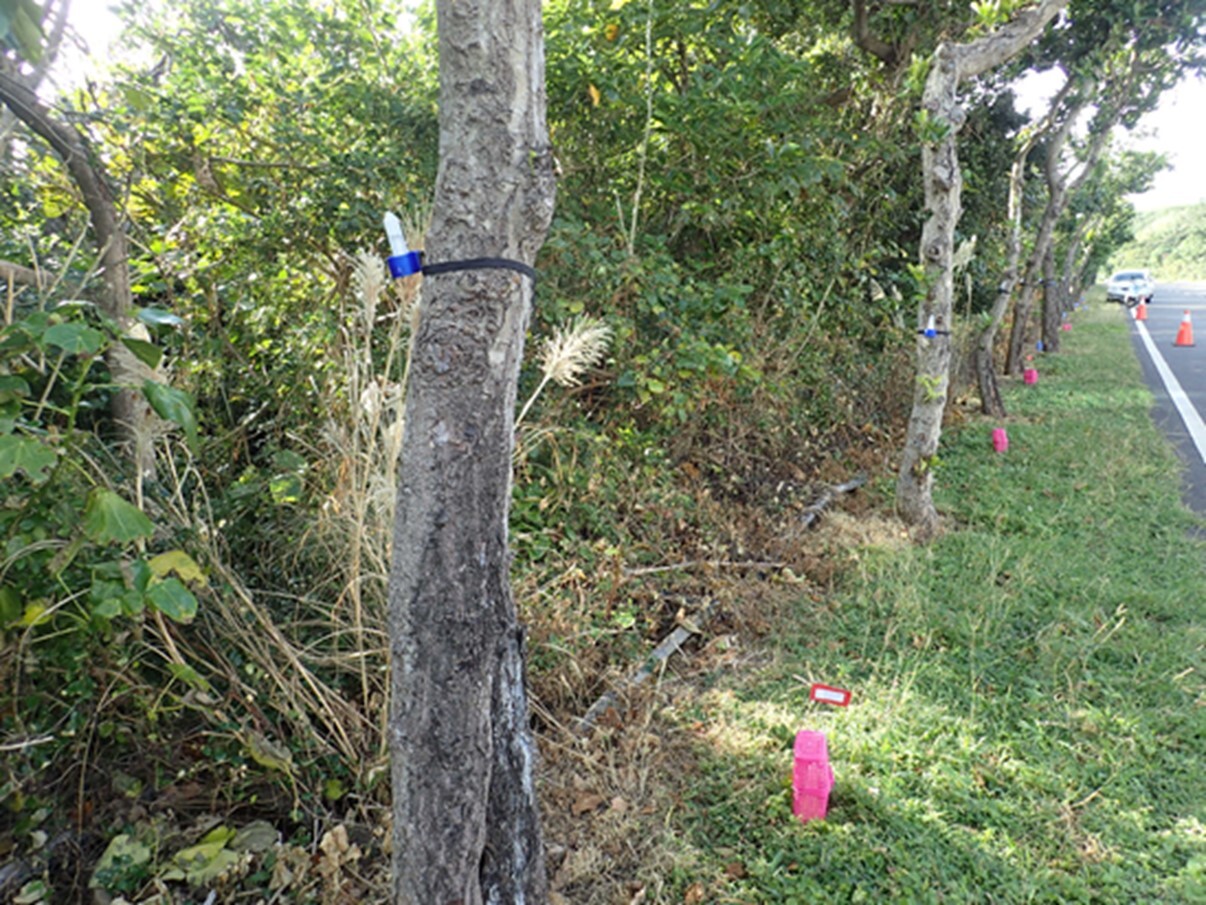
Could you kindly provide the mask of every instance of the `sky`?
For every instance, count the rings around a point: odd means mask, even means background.
[[[1206,145],[1206,81],[1199,78],[1184,81],[1163,98],[1158,109],[1144,118],[1135,134],[1125,138],[1126,146],[1139,150],[1165,151],[1174,168],[1158,175],[1152,191],[1130,198],[1138,210],[1152,210],[1192,204],[1206,200],[1206,164],[1203,160],[1203,150]]]
[[[1151,191],[1129,198],[1138,210],[1145,211],[1192,204],[1206,200],[1206,164],[1203,160],[1203,150],[1206,146],[1206,80],[1195,79],[1184,81],[1162,99],[1158,109],[1144,118],[1135,131],[1118,135],[1123,146],[1137,150],[1161,151],[1168,156],[1172,169],[1160,172]],[[71,8],[72,23],[79,34],[85,36],[91,53],[95,59],[104,59],[110,42],[117,36],[119,25],[116,15],[109,11],[109,0],[75,0]],[[71,68],[81,67],[86,72],[91,66],[86,61]]]

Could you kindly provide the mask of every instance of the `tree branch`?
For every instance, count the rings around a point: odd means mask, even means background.
[[[39,286],[40,282],[37,271],[30,268],[8,261],[0,260],[0,281],[24,285]]]
[[[889,66],[895,68],[901,59],[898,50],[895,46],[881,40],[870,31],[865,0],[852,0],[854,16],[854,26],[853,37],[857,46],[879,59]]]
[[[958,67],[958,76],[960,80],[976,76],[1002,65],[1038,36],[1046,24],[1067,5],[1068,0],[1044,0],[1038,5],[1017,14],[1015,18],[985,36],[965,44],[956,45],[955,51]]]
[[[50,111],[26,85],[0,71],[0,100],[32,131],[46,141],[63,163],[79,190],[90,217],[98,247],[102,249],[102,260],[106,289],[105,310],[112,316],[121,320],[129,309],[131,300],[127,266],[127,241],[119,222],[115,203],[101,172],[92,162],[83,136],[75,129],[57,120]]]

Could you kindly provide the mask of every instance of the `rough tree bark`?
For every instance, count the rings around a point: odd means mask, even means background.
[[[517,382],[533,290],[530,277],[499,267],[425,276],[408,389],[389,592],[392,667],[390,741],[392,759],[394,900],[401,905],[541,903],[547,896],[539,816],[533,781],[535,750],[528,722],[521,632],[509,584],[508,516]],[[428,264],[487,257],[533,263],[551,221],[556,183],[545,121],[543,37],[540,0],[437,0],[440,76],[440,162],[426,253]]]
[[[94,238],[98,246],[100,271],[105,286],[100,305],[125,335],[133,332],[135,327],[130,315],[132,299],[128,265],[128,240],[101,164],[94,159],[82,135],[73,127],[59,121],[24,83],[0,72],[0,101],[28,128],[43,139],[60,159],[79,191],[90,218]],[[151,375],[150,370],[122,347],[116,346],[105,357],[114,381],[121,388],[114,398],[111,411],[121,440],[141,480],[154,477],[155,467],[148,427],[154,417],[141,390],[142,382]]]
[[[940,521],[932,500],[933,468],[947,396],[951,351],[949,333],[952,317],[954,232],[961,212],[962,177],[957,154],[957,134],[965,119],[958,97],[961,82],[1002,64],[1022,50],[1066,4],[1068,0],[1044,0],[1038,6],[1022,12],[1014,20],[986,36],[964,44],[941,43],[934,55],[921,104],[933,123],[946,129],[941,139],[923,141],[923,177],[928,218],[922,232],[921,257],[925,271],[926,294],[919,306],[915,397],[896,487],[897,509],[921,541],[936,534]],[[932,339],[919,335],[932,317],[938,330],[948,332]]]

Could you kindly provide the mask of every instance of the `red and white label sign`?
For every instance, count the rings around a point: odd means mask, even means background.
[[[831,704],[844,707],[850,703],[852,693],[847,690],[814,682],[810,689],[810,700],[817,702]]]

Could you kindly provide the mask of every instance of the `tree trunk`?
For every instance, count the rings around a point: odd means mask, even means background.
[[[132,298],[129,278],[127,238],[101,165],[95,161],[82,135],[74,127],[58,121],[27,86],[10,76],[0,72],[0,101],[33,132],[43,138],[61,160],[79,191],[89,215],[95,240],[99,250],[99,263],[105,290],[101,300],[103,309],[116,323],[124,335],[136,327],[130,316]],[[149,427],[154,417],[141,389],[143,381],[152,375],[149,369],[123,347],[115,346],[105,357],[115,384],[122,388],[114,397],[111,410],[119,437],[140,480],[154,477],[155,465]]]
[[[934,54],[921,105],[936,127],[946,127],[941,139],[923,142],[922,166],[928,218],[922,232],[921,257],[925,272],[926,295],[919,306],[915,395],[896,487],[897,508],[906,522],[914,527],[919,540],[933,537],[940,524],[932,499],[933,471],[945,408],[949,378],[953,283],[952,265],[954,234],[961,211],[962,178],[957,153],[956,136],[966,117],[959,106],[958,93],[960,82],[1003,64],[1034,39],[1068,0],[1044,0],[1039,6],[1020,13],[1014,20],[989,35],[966,44],[941,44]],[[940,334],[930,339],[920,333],[932,319]]]
[[[1056,277],[1053,243],[1048,243],[1043,259],[1043,311],[1042,316],[1044,353],[1058,353],[1060,349],[1060,338],[1063,310],[1062,299],[1059,283]]]
[[[1052,243],[1056,224],[1063,209],[1067,195],[1066,177],[1060,175],[1059,163],[1074,121],[1081,108],[1077,106],[1067,114],[1058,129],[1053,133],[1047,149],[1045,170],[1048,188],[1048,196],[1027,265],[1024,284],[1015,308],[1005,373],[1017,376],[1025,367],[1024,360],[1034,303],[1039,287],[1045,285],[1043,273],[1044,262]]]
[[[1063,86],[1052,99],[1047,112],[1039,123],[1027,131],[1011,167],[1007,208],[1010,230],[1008,259],[988,325],[981,335],[976,354],[976,364],[981,391],[981,413],[1004,418],[1007,414],[1000,392],[996,373],[995,350],[997,334],[1008,310],[1013,291],[1017,287],[1022,253],[1023,213],[1025,178],[1029,157],[1040,137],[1049,133],[1075,83],[1073,77],[1068,77]],[[1022,293],[1027,291],[1023,280]]]
[[[987,325],[979,337],[975,354],[975,364],[981,396],[981,411],[985,414],[1004,418],[1007,414],[1000,391],[994,361],[994,352],[998,330],[1006,312],[1016,283],[1022,248],[1023,204],[1026,166],[1028,158],[1039,132],[1029,134],[1018,151],[1011,168],[1007,208],[1010,230],[1008,259]]]
[[[524,684],[522,636],[509,584],[508,516],[517,382],[533,289],[529,276],[496,267],[425,276],[408,389],[389,592],[392,667],[390,741],[392,759],[394,900],[401,905],[544,902],[547,892],[533,774],[535,757]],[[540,0],[439,0],[440,163],[426,253],[429,264],[492,256],[532,264],[551,221],[555,186],[545,119],[543,38]]]
[[[0,72],[20,81],[26,88],[35,93],[57,59],[65,35],[71,0],[63,0],[57,3],[50,0],[42,5],[42,20],[39,24],[45,39],[40,59],[35,64],[22,66],[30,61],[16,58],[0,59]],[[11,153],[12,127],[19,120],[12,109],[5,105],[0,110],[0,164],[6,164],[10,159]]]
[[[1007,373],[1018,374],[1023,368],[1023,355],[1035,291],[1041,279],[1045,288],[1049,287],[1048,280],[1054,277],[1054,263],[1048,266],[1046,258],[1053,252],[1055,228],[1069,201],[1081,187],[1099,160],[1111,132],[1122,112],[1114,106],[1112,115],[1103,120],[1099,116],[1092,124],[1089,146],[1079,170],[1073,178],[1071,169],[1060,172],[1061,156],[1073,123],[1082,110],[1090,103],[1091,98],[1086,97],[1070,111],[1048,150],[1046,169],[1048,188],[1048,202],[1043,215],[1027,269],[1027,286],[1016,308],[1007,363]],[[1047,299],[1059,294],[1044,292],[1044,314],[1042,332],[1045,351],[1058,351],[1059,339],[1049,327],[1048,316],[1055,316],[1057,331],[1059,314],[1049,315]]]
[[[1081,288],[1075,277],[1077,260],[1080,256],[1080,252],[1091,221],[1090,217],[1082,215],[1078,220],[1064,254],[1062,268],[1059,275],[1064,311],[1069,311],[1075,306],[1076,300],[1081,295]]]
[[[915,394],[897,485],[897,506],[906,522],[916,527],[923,540],[935,534],[939,518],[932,502],[933,461],[937,451],[948,386],[951,351],[949,336],[952,312],[953,274],[951,265],[955,229],[960,213],[962,178],[957,156],[956,135],[965,118],[958,104],[959,67],[956,45],[942,44],[935,53],[924,94],[923,107],[935,121],[948,126],[945,136],[935,143],[924,142],[922,154],[926,207],[930,214],[923,228],[921,249],[927,292],[919,310]],[[919,333],[932,321],[937,330],[946,333],[930,339]]]

